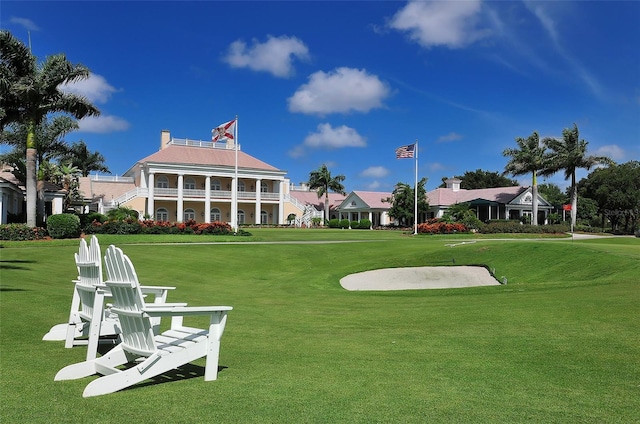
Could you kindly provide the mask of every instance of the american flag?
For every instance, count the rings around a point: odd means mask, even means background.
[[[396,149],[395,154],[396,152],[396,157],[397,159],[406,158],[414,158],[415,144],[411,144],[411,145],[402,146]]]

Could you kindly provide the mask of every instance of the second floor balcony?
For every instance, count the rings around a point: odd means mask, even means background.
[[[153,193],[154,198],[178,198],[178,188],[156,188],[153,189]],[[183,189],[183,199],[205,199],[207,191],[199,189]],[[210,194],[209,196],[211,200],[232,200],[232,191],[228,190],[210,190]],[[281,193],[273,192],[261,192],[260,197],[261,201],[278,201]],[[256,200],[257,198],[256,193],[248,191],[238,191],[238,200]]]

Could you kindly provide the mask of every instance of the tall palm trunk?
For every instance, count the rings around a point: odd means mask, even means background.
[[[325,194],[325,213],[323,225],[327,225],[327,223],[329,220],[329,194],[328,189],[327,187]]]
[[[575,170],[571,175],[571,186],[570,190],[571,200],[571,227],[572,231],[575,228],[577,215],[577,196],[576,179]]]
[[[538,226],[538,189],[536,172],[533,173],[532,186],[532,217],[531,224]]]
[[[26,190],[27,198],[26,207],[27,225],[30,227],[36,227],[36,213],[37,191],[36,158],[37,152],[35,144],[35,125],[33,121],[30,121],[28,125],[26,149]]]

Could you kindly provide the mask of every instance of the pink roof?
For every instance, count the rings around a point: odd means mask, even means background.
[[[316,191],[299,191],[291,190],[289,195],[304,204],[313,205],[316,209],[320,210],[324,210],[325,194],[319,198]],[[338,193],[329,192],[329,205],[330,209],[333,209],[341,204],[344,200],[347,197]]]
[[[80,189],[84,198],[94,199],[98,197],[103,197],[105,201],[109,201],[122,195],[129,191],[134,190],[136,187],[133,182],[95,181],[90,180],[90,177],[82,177],[79,179],[80,183]]]
[[[167,147],[137,162],[148,162],[178,164],[189,165],[215,165],[235,167],[235,151],[233,150],[192,146],[168,145]],[[278,169],[243,152],[238,150],[238,167],[256,169],[275,171],[279,171]]]
[[[392,193],[388,192],[357,191],[352,192],[356,195],[372,209],[390,209],[391,203],[383,202],[382,199],[386,199],[392,197]]]
[[[459,203],[469,202],[476,199],[481,199],[506,204],[527,189],[528,187],[516,186],[506,187],[482,189],[474,189],[472,190],[462,189],[455,191],[449,188],[438,188],[427,193],[428,202],[430,206],[447,206]]]

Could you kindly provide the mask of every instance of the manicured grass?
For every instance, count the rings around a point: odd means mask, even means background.
[[[640,322],[640,239],[612,238],[593,240],[484,240],[448,247],[454,240],[472,240],[467,237],[413,237],[390,231],[259,229],[249,241],[280,241],[276,244],[183,244],[204,239],[198,236],[181,239],[182,244],[151,244],[142,236],[99,236],[104,250],[110,242],[120,246],[130,256],[143,283],[178,286],[169,299],[197,305],[233,305],[222,343],[219,380],[204,383],[202,360],[143,385],[110,395],[87,399],[80,397],[84,388],[93,378],[55,383],[52,378],[61,367],[84,359],[84,348],[64,349],[63,343],[39,340],[49,327],[66,319],[71,297],[71,280],[76,274],[72,256],[78,241],[55,241],[26,244],[3,243],[0,253],[0,412],[1,422],[258,422],[262,423],[587,422],[634,422],[640,414],[639,394]],[[451,265],[481,264],[495,269],[496,277],[507,277],[508,285],[462,289],[385,292],[347,292],[340,287],[339,278],[354,272],[386,267]],[[328,239],[353,243],[319,243]],[[294,240],[314,243],[281,243]]]

